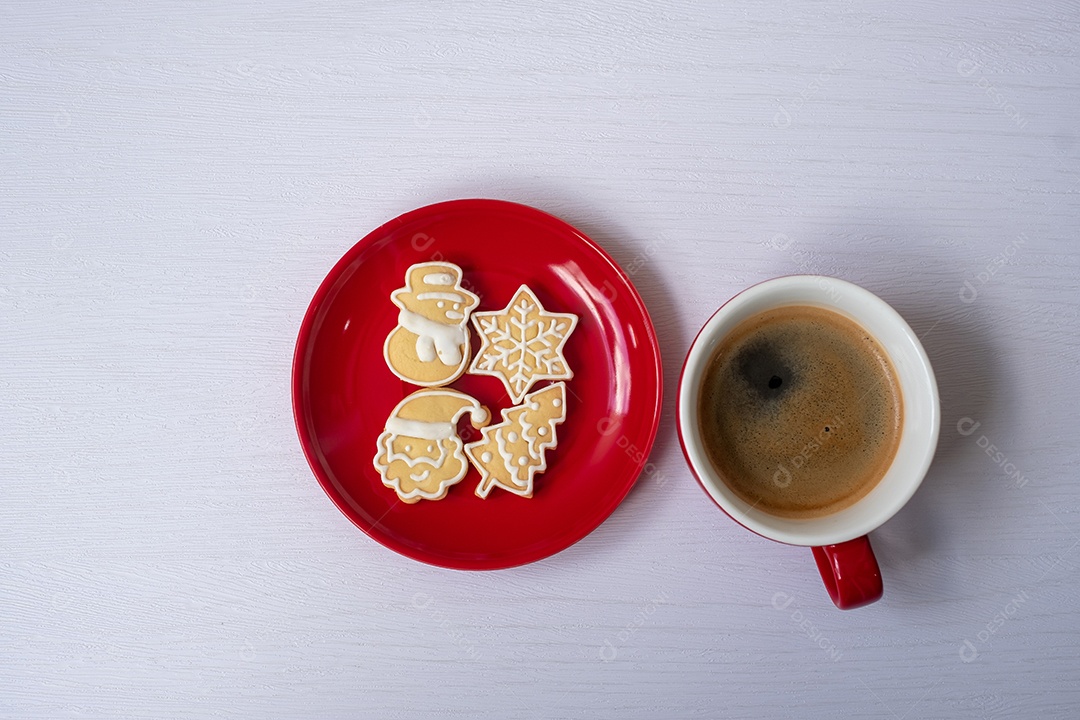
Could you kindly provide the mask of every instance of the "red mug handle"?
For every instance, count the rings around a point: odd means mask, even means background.
[[[879,567],[867,536],[862,536],[846,542],[812,548],[814,557],[827,590],[835,605],[842,610],[854,609],[877,601],[882,597],[883,587]]]

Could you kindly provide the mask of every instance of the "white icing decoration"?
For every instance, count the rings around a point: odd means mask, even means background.
[[[423,301],[435,299],[435,300],[455,302],[461,302],[462,296],[456,293],[446,292],[423,292],[416,295],[417,300]]]
[[[485,463],[489,463],[494,458],[490,452],[484,452],[481,456],[481,461]]]
[[[545,427],[539,427],[537,431],[538,435],[542,436],[546,434],[547,432],[547,428]]]
[[[438,308],[443,308],[445,305],[446,304],[442,301],[440,301],[436,303]]]
[[[535,459],[539,458],[539,449],[536,445],[535,439],[532,433],[533,425],[528,422],[526,413],[522,412],[519,415],[519,423],[522,428],[522,437],[528,442],[529,454]]]
[[[507,440],[512,443],[518,441],[518,436],[516,432],[510,431],[507,435]]]
[[[562,400],[557,398],[552,401],[552,406],[556,408],[560,407],[562,404]]]
[[[386,420],[385,430],[396,435],[432,440],[440,440],[455,437],[455,427],[453,423],[447,422],[434,422],[404,419],[397,417],[391,417]],[[406,451],[410,452],[412,447],[406,446]]]
[[[527,483],[531,481],[531,476],[526,480],[519,478],[519,467],[516,467],[513,462],[513,454],[506,448],[506,441],[501,430],[495,431],[496,445],[504,466],[510,474],[511,482],[520,488],[526,486]]]
[[[527,457],[523,456],[518,459],[518,465],[523,466],[528,462]]]
[[[464,326],[458,325],[440,324],[418,314],[402,309],[399,314],[398,324],[418,336],[417,345],[417,357],[423,362],[432,362],[436,356],[445,366],[456,366],[462,362],[462,347],[468,344],[468,330]]]
[[[416,356],[421,361],[426,363],[434,361],[436,357],[435,343],[433,338],[423,335],[418,335],[415,345]]]
[[[450,286],[455,285],[455,279],[453,275],[448,273],[430,273],[423,276],[423,282],[429,285]]]

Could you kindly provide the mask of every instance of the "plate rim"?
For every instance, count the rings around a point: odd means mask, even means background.
[[[663,402],[663,365],[658,338],[650,314],[639,292],[621,266],[599,245],[579,229],[559,217],[529,205],[494,198],[458,198],[425,205],[400,214],[367,233],[352,245],[330,269],[320,283],[306,309],[297,335],[290,372],[291,401],[294,424],[301,447],[310,469],[324,492],[341,512],[368,537],[384,547],[410,559],[438,567],[459,570],[494,570],[518,567],[551,557],[575,545],[600,527],[623,502],[642,474],[658,434]],[[647,441],[643,447],[643,461],[624,488],[597,516],[597,521],[586,531],[569,542],[553,549],[547,548],[522,554],[511,561],[486,559],[472,561],[456,560],[407,546],[388,534],[377,529],[378,522],[371,524],[363,522],[330,481],[316,453],[316,444],[304,420],[303,385],[304,351],[309,347],[315,318],[330,291],[359,254],[392,231],[420,217],[447,210],[482,210],[507,207],[514,212],[530,214],[562,226],[580,242],[590,249],[620,277],[630,292],[630,297],[644,321],[647,348],[653,357],[654,381],[656,389]]]

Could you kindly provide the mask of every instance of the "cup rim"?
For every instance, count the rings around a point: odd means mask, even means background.
[[[940,432],[940,398],[933,368],[918,337],[901,315],[887,302],[868,290],[849,281],[822,275],[797,274],[771,278],[747,287],[724,302],[702,326],[690,346],[681,370],[677,393],[676,424],[681,447],[688,465],[697,482],[718,507],[736,522],[754,533],[781,543],[802,546],[818,546],[836,544],[866,535],[889,520],[909,501],[921,484],[933,460]],[[901,491],[895,492],[881,510],[863,522],[823,531],[820,521],[836,514],[806,520],[802,532],[770,526],[745,512],[719,489],[724,483],[716,474],[697,437],[697,398],[700,381],[712,349],[705,347],[714,330],[734,308],[779,286],[803,283],[819,283],[823,281],[834,284],[842,290],[875,307],[885,322],[901,331],[918,361],[921,388],[929,402],[930,416],[908,481]],[[688,418],[692,418],[693,427],[683,427]],[[850,507],[855,507],[864,502],[864,497]],[[796,303],[780,302],[775,307]],[[832,307],[836,311],[846,315],[839,307]]]

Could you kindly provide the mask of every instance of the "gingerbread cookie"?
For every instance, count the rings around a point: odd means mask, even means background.
[[[484,499],[496,485],[512,493],[525,497],[532,497],[534,476],[547,468],[546,451],[557,447],[556,426],[565,420],[565,382],[559,382],[525,396],[523,404],[502,410],[503,422],[482,428],[482,440],[465,445],[465,452],[481,475],[481,480],[475,491],[476,495]]]
[[[490,414],[476,399],[450,389],[421,389],[404,398],[394,409],[386,422],[384,431],[378,439],[374,466],[381,476],[383,484],[395,490],[400,500],[413,504],[421,499],[438,500],[444,498],[450,487],[464,478],[469,464],[463,453],[463,443],[457,434],[457,421],[467,412],[473,427],[479,429],[489,422]]]
[[[406,272],[406,286],[392,292],[391,301],[400,308],[398,324],[384,342],[384,357],[391,371],[401,379],[417,385],[429,387],[446,385],[458,378],[464,371],[470,356],[468,320],[470,313],[479,303],[479,297],[461,286],[462,270],[455,264],[444,262],[426,262],[413,265]]]
[[[500,311],[473,313],[472,321],[482,340],[482,346],[472,362],[469,373],[499,377],[513,401],[519,404],[535,382],[546,379],[571,379],[574,375],[562,354],[563,346],[577,324],[578,316],[567,313],[554,313],[546,311],[528,286],[522,284],[508,306]]]

